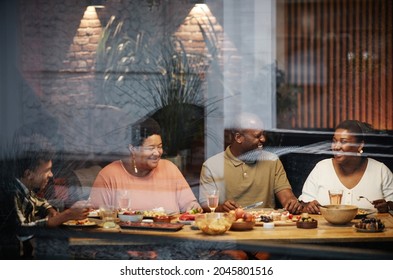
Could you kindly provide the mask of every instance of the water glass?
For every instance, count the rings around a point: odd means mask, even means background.
[[[106,228],[112,228],[116,227],[117,210],[115,207],[109,206],[103,206],[101,207],[100,208],[100,212],[103,222],[103,227]]]

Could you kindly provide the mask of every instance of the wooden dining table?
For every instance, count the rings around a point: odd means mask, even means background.
[[[105,229],[101,227],[80,227],[76,228],[64,227],[54,229],[42,230],[34,233],[37,239],[38,253],[42,259],[54,254],[47,250],[54,246],[50,241],[61,241],[64,251],[60,258],[68,258],[69,248],[79,248],[99,246],[113,247],[124,246],[134,246],[139,250],[143,250],[147,244],[149,248],[165,244],[169,246],[189,246],[204,250],[217,249],[233,249],[251,251],[261,251],[276,255],[292,258],[333,259],[393,259],[393,216],[388,213],[377,213],[372,215],[384,222],[386,228],[381,232],[358,232],[354,226],[359,220],[355,219],[344,225],[333,225],[329,223],[320,215],[309,215],[319,222],[317,228],[311,229],[296,228],[296,222],[290,223],[277,222],[274,228],[270,229],[264,227],[262,223],[256,225],[253,229],[245,231],[236,231],[230,230],[221,235],[208,235],[186,223],[180,230],[159,230],[132,228],[122,228],[118,226],[112,229]],[[175,216],[171,223],[177,223]]]

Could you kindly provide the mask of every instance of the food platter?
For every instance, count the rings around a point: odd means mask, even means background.
[[[354,219],[361,219],[367,216],[368,215],[376,213],[376,210],[372,209],[359,208],[358,210],[358,214],[356,215]]]
[[[91,221],[87,220],[70,220],[68,221],[63,223],[64,226],[75,227],[90,227],[97,226],[96,222]]]
[[[255,211],[251,211],[250,213],[254,215],[256,223],[255,226],[263,226],[265,222],[266,223],[274,223],[274,226],[296,226],[297,218],[290,214],[287,210],[283,209],[276,210],[272,209],[260,209]]]
[[[355,228],[357,232],[372,233],[382,232],[384,231],[384,227],[383,229],[369,229],[359,228],[355,226],[353,227]]]
[[[191,225],[195,220],[195,218],[196,214],[195,214],[184,213],[180,215],[176,220],[177,222],[182,224]]]
[[[279,220],[281,221],[273,221],[274,225],[277,226],[296,226],[296,221],[290,220],[281,220],[283,221]],[[264,224],[264,222],[259,221],[255,223],[255,226],[263,226]]]
[[[195,214],[184,213],[180,215],[178,219],[182,221],[194,221],[195,219],[196,214]]]
[[[137,222],[121,222],[120,221],[119,226],[124,229],[137,229],[148,230],[169,231],[176,231],[180,230],[184,226],[183,224],[175,223],[157,223]]]

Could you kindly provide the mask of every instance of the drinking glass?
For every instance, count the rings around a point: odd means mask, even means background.
[[[130,199],[127,191],[123,191],[120,195],[119,200],[119,207],[121,211],[127,211],[129,209],[130,205]]]
[[[329,194],[330,204],[334,205],[338,205],[341,204],[343,194],[343,190],[328,190]]]
[[[116,227],[117,210],[115,207],[111,206],[104,206],[100,207],[100,213],[102,217],[103,223],[103,227],[106,228],[112,228]]]
[[[215,212],[216,207],[217,208],[219,201],[219,191],[217,190],[212,190],[208,192],[207,197],[207,206],[210,208],[211,212]]]

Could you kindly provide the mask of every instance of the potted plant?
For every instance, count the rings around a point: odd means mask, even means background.
[[[122,32],[123,22],[112,17],[103,32],[97,53],[96,70],[102,73],[103,82],[100,100],[108,104],[120,107],[133,107],[133,109],[123,108],[131,114],[151,115],[161,126],[165,156],[178,158],[181,151],[189,149],[196,140],[204,141],[204,124],[205,116],[215,110],[213,101],[204,98],[205,80],[205,75],[209,68],[212,57],[201,53],[191,53],[186,50],[181,40],[172,35],[164,36],[157,43],[157,37],[153,39],[145,36],[144,32],[138,33],[135,39]]]

